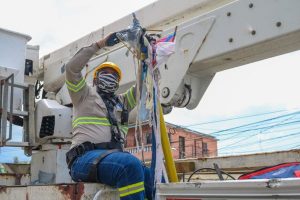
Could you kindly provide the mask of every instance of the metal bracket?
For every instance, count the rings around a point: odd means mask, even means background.
[[[214,168],[217,173],[218,176],[220,180],[224,180],[224,178],[220,169],[218,165],[219,164],[214,163],[213,166],[214,164]]]

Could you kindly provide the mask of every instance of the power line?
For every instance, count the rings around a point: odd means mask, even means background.
[[[254,135],[249,135],[251,136],[245,135],[244,137],[248,136],[248,138],[244,140],[244,141],[249,139],[253,136],[259,135],[261,133],[255,133]],[[284,131],[285,131],[290,130],[295,130],[300,128],[300,127],[296,127],[298,128],[285,129]],[[273,134],[276,133],[284,132],[282,131],[276,131],[272,132],[269,132]],[[250,143],[242,144],[245,145],[252,144],[252,142]],[[220,140],[222,141],[226,141],[230,139],[223,139],[225,140]],[[281,137],[284,137],[290,135],[288,134],[283,136]],[[274,138],[269,138],[270,140]],[[263,134],[265,134],[264,132]]]
[[[190,128],[188,127],[190,127],[202,125],[216,123],[227,121],[231,121],[233,120],[247,118],[251,117],[264,115],[276,113],[281,112],[288,111],[286,110],[280,110],[276,111],[269,112],[263,113],[261,113],[250,115],[241,116],[237,117],[224,119],[212,121],[203,122],[195,124],[187,125],[182,127]]]
[[[233,132],[229,134],[229,133],[218,136],[216,137],[221,137],[229,135],[232,135],[228,137],[223,139],[224,140],[228,140],[233,138],[240,134],[252,131],[258,131],[262,129],[270,127],[271,126],[264,126],[266,127],[262,127],[253,129],[249,129]],[[300,121],[300,120],[298,120],[296,121],[290,122],[278,125],[278,127],[276,128],[287,126],[285,125],[289,125],[298,124]],[[247,136],[246,134],[245,136]]]
[[[267,128],[262,131],[260,131],[260,133],[264,132],[273,128],[280,125],[284,122],[292,119],[296,116],[294,115],[290,116],[290,117],[279,122],[275,124],[274,125]]]
[[[269,151],[273,151],[275,150],[270,150],[272,148],[276,147],[277,149],[281,147],[286,147],[288,145],[292,145],[297,144],[297,146],[289,147],[288,146],[287,150],[292,149],[296,149],[294,148],[300,147],[299,142],[295,142],[297,143],[286,144],[284,145],[280,144],[279,146],[277,145],[273,145],[273,147],[270,147],[269,150]],[[237,152],[231,151],[228,153],[226,153],[222,152],[224,153],[219,152],[217,153],[226,154],[232,153],[230,154],[237,153],[247,153],[254,152],[252,153],[256,152],[260,152],[256,150],[251,150],[249,151],[243,151]],[[262,151],[265,152],[269,152],[267,151]]]
[[[295,120],[290,122],[284,123],[282,123],[282,122],[293,119],[297,113],[291,113],[289,114],[275,117],[278,119],[289,116],[287,117],[289,118],[281,120],[280,122],[276,122],[276,124],[272,124],[271,126],[265,126],[253,129],[249,129],[241,131],[238,131],[238,133],[244,132],[252,130],[257,130],[266,129],[268,130],[263,130],[264,132],[268,131],[272,128],[277,127],[283,127],[287,125],[296,124],[300,122],[300,120]],[[278,139],[287,137],[300,134],[297,132],[295,133],[289,134],[282,136],[277,137],[264,140],[261,142],[265,142],[272,141]],[[234,145],[241,142],[241,141],[245,141],[245,139],[241,139],[243,140],[240,140],[231,144],[227,145],[224,147],[220,148],[217,150],[216,151],[229,148],[237,148],[238,146],[235,146]],[[283,132],[285,131],[299,129],[300,127],[293,127],[295,128],[290,128],[282,130],[275,131],[264,133],[262,134]],[[258,133],[253,134],[255,135],[251,135],[249,138],[249,135],[244,135],[248,137],[246,140],[249,139],[254,136],[260,134]],[[246,146],[254,143],[252,141],[251,143],[247,143],[242,145],[238,145],[241,146]],[[229,137],[229,138],[223,139],[220,141],[225,141],[230,139],[233,137]],[[269,121],[270,119],[266,120],[262,120],[265,121]],[[208,140],[207,143],[210,143]],[[262,124],[257,124],[260,125]]]
[[[246,124],[239,126],[234,127],[227,129],[223,129],[223,130],[211,133],[213,135],[228,131],[233,130],[240,128],[244,128],[252,125],[256,125],[257,126],[262,124],[262,123],[271,121],[277,119],[285,117],[294,115],[299,114],[300,114],[300,111],[295,112],[284,115],[281,115],[276,117],[264,120],[259,121],[252,123]]]
[[[289,144],[276,143],[270,144],[272,145],[267,148],[272,148],[277,147],[275,148],[281,147],[285,147],[290,145],[299,144],[299,142],[294,143],[296,142],[291,143],[290,144],[288,143]]]
[[[269,126],[267,126],[256,128],[252,128],[251,130],[251,128],[243,130],[240,130],[228,133],[225,133],[219,136],[231,135],[236,133],[238,134],[251,131],[259,130],[268,128],[272,128],[275,126],[273,125]],[[282,124],[277,125],[277,127],[281,127],[287,125],[291,125],[295,123],[299,123],[300,121],[300,120],[296,120],[296,121],[289,122]]]
[[[220,150],[230,148],[237,148],[239,147],[252,145],[258,142],[254,142],[246,143],[239,145],[234,145],[249,139],[263,132],[255,133],[255,134],[250,136],[248,135],[244,135],[248,137],[245,139],[239,140],[224,147],[217,149]],[[282,124],[283,121],[289,120],[295,116],[293,116],[278,123],[278,121],[275,125],[262,127],[254,129],[250,129],[237,132],[239,133],[252,130],[258,130],[266,128],[269,128],[266,130],[279,126],[281,127],[288,124],[289,125],[294,124],[300,122],[300,121],[294,121]],[[298,135],[300,132],[295,132],[297,133],[293,133],[277,137],[271,138],[261,141],[262,142],[267,142],[282,138]],[[282,131],[298,129],[300,127],[295,127],[297,128],[294,128],[270,132],[268,133],[284,132]],[[233,137],[229,137],[224,140],[228,140],[232,138]],[[264,131],[266,131],[265,129]]]
[[[269,132],[263,133],[261,133],[265,135],[266,134],[273,133],[271,134],[283,132],[285,131],[296,130],[300,128],[300,127],[293,127],[295,128],[284,129],[276,131]],[[222,139],[218,139],[221,141],[226,141],[231,139],[235,136],[226,138]],[[242,137],[249,137],[249,135],[245,135]],[[259,134],[262,132],[258,133],[255,133],[255,135]],[[251,134],[250,137],[252,136]]]
[[[288,125],[292,125],[293,123],[297,124],[296,123],[300,122],[300,120],[293,121],[285,123],[281,123],[287,120],[291,119],[292,118],[288,118],[270,126],[266,126],[257,128],[251,129],[242,130],[228,133],[227,134],[223,134],[218,137],[220,137],[228,135],[232,135],[229,137],[224,139],[230,139],[235,137],[236,135],[247,132],[252,131],[260,130],[261,133],[267,131],[265,130],[269,130],[275,127],[280,127]],[[261,129],[266,129],[262,131],[261,130]]]
[[[224,149],[231,147],[232,148],[236,148],[238,147],[248,145],[246,146],[252,145],[257,143],[258,142],[253,142],[244,144],[242,145],[238,145],[234,146],[234,144],[240,143],[242,141],[238,141],[236,142],[231,144],[225,147],[220,148],[219,150]],[[265,140],[260,141],[262,142],[266,142],[274,140],[288,137],[298,135],[300,135],[300,132],[295,132],[297,133],[287,134],[289,135],[280,136],[272,138],[267,139]],[[252,137],[258,135],[257,133],[256,135],[250,136]]]

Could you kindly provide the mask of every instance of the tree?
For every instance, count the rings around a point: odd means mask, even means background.
[[[19,159],[16,155],[13,159],[13,163],[16,164],[20,163],[19,162]]]

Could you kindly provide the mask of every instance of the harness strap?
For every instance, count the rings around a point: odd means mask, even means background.
[[[101,92],[99,92],[99,94],[101,97],[107,109],[107,117],[111,125],[111,132],[112,136],[111,138],[111,142],[115,141],[123,144],[124,142],[124,138],[122,137],[120,129],[114,111],[115,106],[119,103],[123,106],[123,105],[119,100],[117,96],[113,95],[109,95],[105,93]],[[124,108],[123,109],[124,111]]]
[[[69,169],[71,169],[71,167],[76,158],[84,154],[85,152],[90,151],[96,149],[105,149],[109,150],[114,149],[118,149],[122,150],[122,146],[120,143],[114,142],[109,142],[99,143],[95,144],[90,142],[85,142],[83,143],[78,145],[69,150],[66,154],[66,161]]]
[[[112,150],[108,150],[104,153],[103,153],[98,157],[94,160],[90,168],[88,176],[88,180],[92,182],[100,182],[100,180],[98,178],[98,169],[97,171],[98,165],[101,161],[101,160],[110,154],[116,152],[122,152],[122,150],[118,149],[110,149]]]

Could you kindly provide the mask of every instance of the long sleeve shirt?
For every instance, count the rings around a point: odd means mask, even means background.
[[[81,73],[82,70],[89,60],[99,49],[96,43],[95,43],[90,46],[80,49],[66,65],[66,82],[73,105],[73,119],[72,123],[73,131],[72,143],[71,147],[87,141],[94,143],[111,142],[111,130],[106,107],[105,104],[100,96],[96,91],[96,87],[91,87],[87,85],[85,80]],[[135,95],[135,88],[134,86],[129,89],[125,93],[118,95],[119,101],[122,102],[123,106],[127,108],[129,112],[136,106]],[[122,106],[117,105],[114,112],[118,122],[120,123],[121,119]],[[127,133],[128,127],[119,125],[122,132]]]

